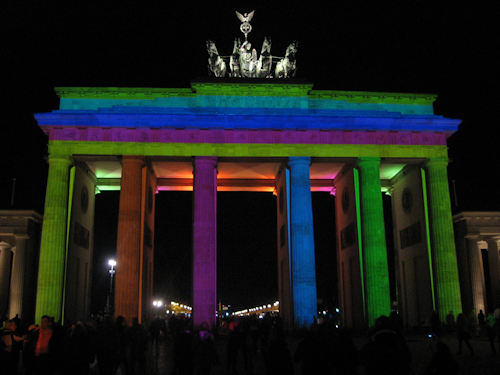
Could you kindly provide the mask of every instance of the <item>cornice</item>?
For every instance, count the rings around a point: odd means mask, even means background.
[[[343,101],[355,103],[372,103],[395,104],[408,104],[431,105],[437,100],[437,95],[433,94],[396,93],[380,92],[335,91],[326,90],[312,90],[309,94],[309,99],[341,100]]]
[[[195,97],[196,95],[190,88],[147,88],[113,87],[56,87],[54,89],[59,98],[64,99],[136,99],[134,100],[143,99],[151,100],[157,98],[186,97]]]

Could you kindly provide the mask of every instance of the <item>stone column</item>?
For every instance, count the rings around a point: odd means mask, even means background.
[[[490,274],[490,279],[492,295],[494,306],[489,306],[488,309],[492,310],[499,306],[500,306],[500,266],[499,249],[497,240],[491,238],[486,240],[485,240],[488,246],[488,258]]]
[[[14,252],[14,258],[12,270],[11,285],[11,290],[9,308],[9,317],[14,317],[17,313],[21,319],[23,317],[23,313],[22,309],[24,288],[25,260],[27,250],[26,245],[29,238],[28,236],[16,236],[16,246]]]
[[[308,157],[290,157],[288,163],[290,170],[290,195],[291,201],[290,205],[291,237],[292,289],[293,297],[294,323],[296,328],[303,327],[309,327],[313,322],[314,317],[317,316],[317,302],[314,235],[310,175],[310,169],[311,159]]]
[[[68,210],[68,200],[70,176],[69,172],[72,161],[69,156],[51,156],[49,160],[49,167],[45,203],[42,235],[41,239],[38,276],[36,312],[35,321],[39,323],[43,315],[49,315],[58,321],[62,318],[66,251],[67,220]]]
[[[9,298],[10,287],[11,267],[11,247],[8,243],[4,242],[0,242],[0,315],[4,316],[8,314]],[[12,318],[9,315],[8,318]]]
[[[360,197],[363,265],[364,273],[366,307],[367,311],[367,322],[370,327],[380,315],[389,315],[391,307],[388,266],[384,219],[380,175],[379,169],[380,165],[380,158],[374,157],[372,158],[362,158],[358,159],[357,167],[359,171],[360,179]]]
[[[207,322],[210,327],[214,327],[216,319],[217,291],[217,248],[216,244],[217,234],[216,224],[217,220],[216,212],[217,182],[217,157],[194,157],[194,168],[193,195],[194,199],[193,218],[193,323],[196,328],[203,322]]]
[[[448,160],[444,158],[437,158],[426,161],[427,175],[428,205],[429,213],[432,260],[434,273],[434,288],[437,308],[441,321],[446,321],[446,315],[452,310],[456,313],[462,311],[460,288],[452,219],[451,206],[447,173],[447,166]]]
[[[115,293],[114,316],[124,316],[128,324],[132,324],[132,317],[139,317],[139,300],[141,252],[141,202],[142,180],[142,169],[145,163],[144,156],[122,156],[122,170],[118,226],[117,241],[115,285]]]
[[[485,290],[485,285],[484,274],[482,265],[482,261],[480,251],[478,247],[477,238],[466,238],[467,247],[468,261],[471,278],[471,284],[473,303],[474,308],[478,314],[481,309],[486,314],[485,301],[486,303]]]

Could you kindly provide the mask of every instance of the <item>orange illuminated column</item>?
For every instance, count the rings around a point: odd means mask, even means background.
[[[117,241],[115,299],[115,317],[120,315],[124,316],[130,325],[133,317],[138,317],[139,315],[141,248],[141,205],[142,169],[145,163],[143,156],[123,156],[122,161],[122,171]]]
[[[462,308],[456,252],[454,237],[452,216],[447,171],[447,166],[448,160],[444,158],[429,159],[426,164],[427,172],[427,182],[430,229],[432,259],[434,275],[434,286],[436,297],[436,305],[441,321],[445,321],[448,313],[452,310],[457,314]]]
[[[69,170],[73,160],[66,156],[50,156],[49,161],[49,168],[44,211],[43,227],[40,248],[39,265],[37,289],[36,316],[35,321],[39,323],[43,315],[48,315],[59,321],[62,317],[64,288],[64,278],[66,258],[66,246],[68,203],[70,176]]]
[[[215,323],[217,295],[217,254],[216,239],[217,235],[216,228],[216,202],[217,184],[216,180],[217,172],[217,157],[194,157],[194,180],[193,185],[194,195],[193,230],[193,322],[195,327],[206,321],[212,327]]]

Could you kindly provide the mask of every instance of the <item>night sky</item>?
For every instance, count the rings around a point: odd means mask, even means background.
[[[42,212],[47,170],[45,159],[47,141],[31,114],[58,109],[58,101],[52,87],[189,87],[191,80],[207,76],[206,39],[214,40],[221,55],[230,55],[234,37],[242,37],[234,11],[255,13],[249,38],[259,52],[264,36],[271,36],[273,55],[283,55],[287,45],[294,40],[299,40],[297,77],[313,82],[315,89],[425,93],[439,94],[434,113],[463,120],[459,130],[449,140],[451,162],[449,173],[454,213],[463,210],[500,211],[500,197],[498,193],[500,126],[497,116],[500,96],[498,92],[500,62],[497,56],[500,49],[499,6],[485,1],[457,1],[448,7],[438,2],[354,1],[345,2],[325,1],[253,1],[169,2],[164,1],[112,2],[103,0],[93,6],[61,1],[26,1],[21,4],[9,4],[3,13],[0,37],[2,48],[2,87],[6,98],[1,112],[0,209],[27,208]],[[218,198],[218,242],[219,296],[223,303],[239,308],[273,302],[277,297],[276,252],[276,198],[270,194],[242,193],[219,193]],[[190,303],[191,225],[192,194],[162,192],[157,195],[155,257],[155,296]],[[318,297],[333,304],[336,292],[333,195],[313,193],[318,283]],[[116,223],[119,194],[104,192],[97,196],[96,213],[94,285],[94,311],[104,304],[100,297],[107,291],[109,279],[106,262],[116,249]],[[12,179],[16,178],[14,206],[11,202]]]

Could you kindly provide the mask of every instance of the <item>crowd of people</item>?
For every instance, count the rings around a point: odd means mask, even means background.
[[[24,327],[18,317],[8,320],[0,334],[0,373],[6,375],[17,374],[20,367],[26,375],[50,374],[61,375],[68,374],[131,375],[148,373],[151,369],[146,357],[147,350],[155,351],[157,356],[160,337],[171,339],[171,367],[174,375],[206,375],[217,373],[254,375],[257,368],[265,368],[268,375],[293,375],[295,367],[301,367],[300,374],[342,375],[363,373],[370,374],[409,374],[413,359],[404,338],[402,318],[395,311],[389,316],[380,316],[370,331],[367,343],[358,350],[348,330],[338,328],[333,320],[325,319],[315,323],[310,329],[293,332],[295,337],[300,339],[293,353],[289,348],[280,316],[266,315],[262,320],[255,316],[220,319],[216,328],[204,323],[194,329],[189,318],[172,316],[168,318],[154,317],[147,325],[141,325],[136,317],[130,324],[121,315],[115,319],[111,316],[93,317],[86,322],[62,325],[48,316],[43,316],[39,326]],[[436,313],[430,319],[433,354],[430,363],[426,364],[424,374],[458,374],[459,368],[448,347],[441,339],[445,331],[456,331],[460,355],[464,342],[472,356],[474,351],[469,339],[485,331],[490,341],[492,355],[496,355],[495,338],[500,336],[500,309],[498,316],[473,312],[469,315],[459,314],[456,319],[451,311],[443,327]],[[226,368],[222,368],[218,352],[215,342],[219,345],[226,344]],[[256,366],[257,361],[263,361],[263,365]]]

